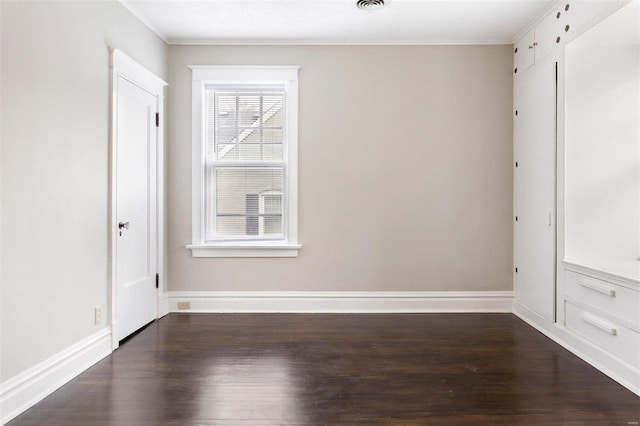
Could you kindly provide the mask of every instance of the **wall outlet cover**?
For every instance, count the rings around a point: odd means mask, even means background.
[[[102,315],[102,307],[99,305],[94,308],[94,324],[97,325],[101,323]]]
[[[191,309],[191,303],[188,301],[184,301],[180,302],[177,302],[177,308],[180,310],[187,310]]]

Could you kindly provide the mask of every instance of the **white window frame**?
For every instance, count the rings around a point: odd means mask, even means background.
[[[298,242],[298,74],[299,66],[190,66],[192,73],[192,244],[188,245],[193,257],[296,257],[301,246]],[[212,85],[233,87],[255,85],[282,85],[285,89],[285,133],[287,137],[283,151],[285,158],[287,176],[285,180],[283,214],[286,219],[283,223],[283,239],[275,240],[221,241],[205,241],[205,122],[204,118],[205,88]]]
[[[258,193],[258,214],[264,214],[266,209],[266,197],[277,195],[280,196],[281,202],[282,204],[285,199],[282,191],[273,190],[269,190]],[[260,230],[264,231],[265,225],[265,221],[266,217],[264,217],[262,223],[259,219],[258,225],[259,235],[271,235],[269,234],[260,233]],[[286,227],[285,212],[282,212],[280,218],[281,216],[281,222],[283,227]]]

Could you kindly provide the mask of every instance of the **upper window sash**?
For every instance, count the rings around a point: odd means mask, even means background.
[[[286,163],[288,117],[286,106],[286,87],[282,85],[246,87],[234,87],[223,85],[205,85],[203,125],[205,149],[207,156],[206,163],[253,162],[277,162]],[[246,110],[246,106],[251,106],[254,114]]]

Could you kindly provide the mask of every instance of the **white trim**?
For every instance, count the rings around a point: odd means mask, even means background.
[[[117,124],[115,119],[117,112],[117,82],[119,77],[125,78],[140,87],[152,94],[156,97],[156,110],[159,114],[160,119],[156,134],[156,183],[157,187],[156,202],[157,217],[156,222],[157,260],[156,264],[157,271],[160,275],[159,286],[157,293],[162,294],[166,287],[164,260],[164,163],[164,88],[168,84],[118,49],[110,48],[111,56],[111,71],[110,146],[109,169],[110,173],[109,202],[109,228],[110,232],[109,245],[109,286],[108,299],[110,316],[109,321],[111,329],[112,349],[116,349],[119,344],[119,337],[117,331],[117,308],[116,257],[117,219],[115,198],[117,185],[116,176]],[[162,317],[160,305],[156,302],[156,318]]]
[[[169,84],[155,75],[120,50],[111,48],[111,68],[117,70],[119,74],[134,82],[141,87],[155,95],[163,98],[164,87]]]
[[[501,39],[491,40],[347,40],[301,39],[211,39],[207,38],[203,39],[187,39],[178,38],[167,41],[171,45],[200,45],[223,46],[458,46],[481,45],[512,45],[514,41]]]
[[[299,66],[225,66],[193,65],[188,67],[192,70],[192,244],[185,247],[192,250],[192,257],[296,257],[301,246],[298,243],[298,78]],[[245,243],[239,242],[231,243],[227,241],[205,242],[205,219],[204,215],[205,195],[204,120],[203,121],[204,87],[210,85],[231,86],[245,84],[281,84],[286,90],[286,112],[285,147],[286,157],[283,161],[286,172],[284,193],[283,228],[284,238],[276,242],[265,240],[250,240]]]
[[[611,282],[615,284],[636,290],[638,290],[640,285],[640,281],[632,278],[617,274],[614,272],[605,271],[587,266],[586,266],[575,261],[564,260],[563,262],[564,269],[581,274],[589,276],[605,281]]]
[[[204,219],[203,215],[204,203],[204,188],[205,176],[204,149],[202,141],[203,135],[203,106],[204,100],[203,83],[199,80],[192,78],[192,106],[191,110],[192,116],[192,164],[191,168],[192,174],[192,240],[193,244],[201,245],[203,241],[204,227]]]
[[[260,257],[298,257],[298,251],[302,246],[298,244],[293,245],[291,244],[272,244],[268,241],[262,242],[254,241],[249,244],[229,244],[205,245],[189,245],[185,246],[192,251],[192,257],[219,257],[223,258],[236,257],[249,257],[253,258]]]
[[[158,318],[160,318],[165,316],[169,313],[169,309],[168,292],[160,292],[162,293],[158,293]]]
[[[5,424],[46,397],[84,371],[111,353],[111,331],[106,327],[14,377],[0,384],[0,424]]]
[[[628,364],[570,331],[560,324],[554,324],[547,321],[532,311],[520,304],[514,301],[512,313],[549,338],[586,362],[636,394],[640,396],[640,369],[639,369]]]
[[[555,305],[556,309],[555,313],[556,322],[561,324],[564,323],[565,313],[564,292],[565,294],[565,274],[562,260],[565,255],[565,176],[564,172],[565,166],[565,59],[565,48],[563,46],[558,52],[557,71],[556,122],[556,240],[556,250],[555,269],[556,267]]]
[[[200,313],[245,312],[265,313],[270,312],[293,313],[420,313],[443,312],[492,312],[511,313],[513,292],[509,291],[463,292],[357,292],[292,291],[276,292],[218,292],[205,291],[201,292],[169,292],[169,312],[196,312]],[[178,309],[178,302],[190,302],[191,310]]]
[[[235,83],[287,83],[296,82],[298,78],[298,72],[301,67],[293,65],[285,66],[264,66],[260,65],[250,66],[245,65],[239,66],[213,65],[190,65],[189,67],[192,71],[192,80],[204,81],[208,84],[213,84],[232,85]]]
[[[143,24],[149,29],[153,32],[166,43],[169,44],[169,38],[148,20],[146,18],[143,13],[136,9],[130,1],[126,0],[118,0],[119,3],[133,15]]]

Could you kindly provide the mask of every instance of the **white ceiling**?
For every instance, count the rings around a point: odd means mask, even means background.
[[[355,6],[355,0],[121,0],[125,6],[168,42],[176,44],[473,44],[510,43],[519,32],[553,4],[555,0],[387,0],[387,7],[373,11],[362,11]]]

